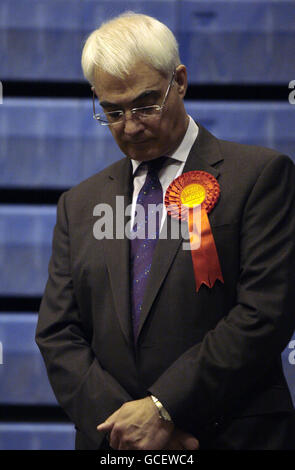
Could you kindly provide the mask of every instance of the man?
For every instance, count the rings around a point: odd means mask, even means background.
[[[295,168],[290,159],[273,150],[220,141],[186,114],[183,102],[187,86],[187,73],[179,58],[176,40],[170,30],[156,20],[146,16],[129,13],[109,21],[91,34],[84,47],[82,59],[83,71],[94,90],[94,115],[100,123],[107,124],[115,140],[126,157],[63,194],[59,201],[48,281],[40,310],[36,339],[45,360],[51,384],[59,402],[77,428],[76,449],[114,448],[121,449],[292,449],[295,424],[294,411],[282,369],[280,356],[295,328],[294,301]],[[163,209],[151,236],[143,239],[129,237],[126,230],[122,236],[99,239],[94,229],[98,213],[93,209],[107,203],[120,218],[129,204],[132,210],[124,216],[135,232],[138,224],[136,203],[146,207],[155,200],[163,202],[168,186],[181,174],[190,177],[196,172],[219,183],[220,197],[208,215],[211,232],[210,246],[216,246],[217,260],[222,276],[196,289],[195,279],[213,262],[210,256],[202,269],[200,258],[193,264],[191,250],[184,249],[183,238],[171,236],[174,228],[185,223],[172,217]],[[116,213],[117,196],[124,197],[124,208]]]

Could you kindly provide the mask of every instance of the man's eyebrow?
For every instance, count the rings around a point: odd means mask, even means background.
[[[149,96],[153,96],[154,95],[155,97],[160,95],[162,91],[158,90],[147,90],[143,92],[142,93],[132,100],[130,104],[134,103],[139,100]],[[119,105],[116,103],[114,103],[106,101],[99,102],[101,106],[106,108],[109,107],[115,107],[119,109],[120,109],[120,105]]]

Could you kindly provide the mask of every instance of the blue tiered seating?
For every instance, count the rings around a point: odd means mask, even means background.
[[[0,406],[14,405],[25,406],[47,405],[52,406],[58,405],[48,381],[44,364],[34,339],[37,320],[37,314],[21,313],[9,313],[0,313],[1,364],[0,369]],[[70,423],[24,422],[10,422],[0,421],[0,450],[74,450],[74,425]]]
[[[0,405],[56,405],[57,403],[50,386],[46,372],[44,363],[37,346],[35,342],[35,332],[37,321],[37,314],[31,313],[4,313],[0,313],[0,337],[2,348],[2,363],[0,367]]]
[[[47,269],[51,251],[51,241],[56,215],[56,208],[53,206],[36,206],[14,205],[9,205],[5,206],[0,206],[0,255],[1,265],[6,267],[0,270],[0,296],[39,296],[43,293],[48,275]]]
[[[191,69],[192,82],[217,83],[287,83],[293,78],[293,39],[295,30],[293,1],[227,0],[148,0],[144,1],[136,0],[122,1],[112,0],[3,0],[0,6],[0,47],[1,79],[34,79],[70,81],[77,81],[83,79],[80,64],[80,57],[83,43],[89,32],[96,28],[101,22],[128,9],[146,13],[155,16],[166,23],[178,37],[182,60]]]
[[[74,450],[74,426],[70,424],[33,423],[10,423],[0,422],[0,450]]]
[[[176,8],[179,0],[129,0],[125,1],[109,0],[1,0],[0,9],[0,46],[1,80],[13,79],[34,80],[38,79],[60,81],[77,81],[83,79],[80,60],[83,43],[90,32],[99,26],[101,22],[128,9],[156,16],[174,30],[176,26]]]
[[[1,110],[0,119],[0,135],[2,140],[0,186],[46,187],[65,187],[74,185],[89,176],[101,170],[106,166],[116,160],[121,155],[107,127],[100,126],[92,119],[92,106],[89,92],[89,100],[37,99],[9,99],[5,100]]]
[[[223,0],[181,0],[180,5],[179,41],[182,60],[188,67],[191,75],[191,82],[198,83],[261,83],[273,84],[278,83],[288,84],[290,80],[294,78],[294,35],[295,31],[294,12],[294,1],[285,1],[237,0],[233,1]]]

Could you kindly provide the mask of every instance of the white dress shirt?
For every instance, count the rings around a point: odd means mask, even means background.
[[[159,172],[158,176],[163,189],[163,205],[166,191],[171,182],[176,178],[182,174],[184,166],[192,146],[196,139],[199,131],[198,126],[189,115],[189,124],[186,133],[181,143],[174,153],[167,158],[171,158],[174,162],[166,162]],[[144,166],[139,168],[134,178],[133,195],[132,199],[131,220],[131,227],[133,227],[137,197],[145,181],[147,174],[147,168]],[[137,160],[131,159],[134,174],[139,166],[142,162]],[[164,204],[164,209],[162,214],[161,227],[163,226],[167,213],[165,205]]]

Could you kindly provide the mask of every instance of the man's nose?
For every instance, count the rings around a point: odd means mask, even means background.
[[[132,114],[131,111],[127,111],[129,112],[125,112],[124,133],[128,135],[134,135],[143,130],[144,129],[144,125],[143,124],[138,117]]]

